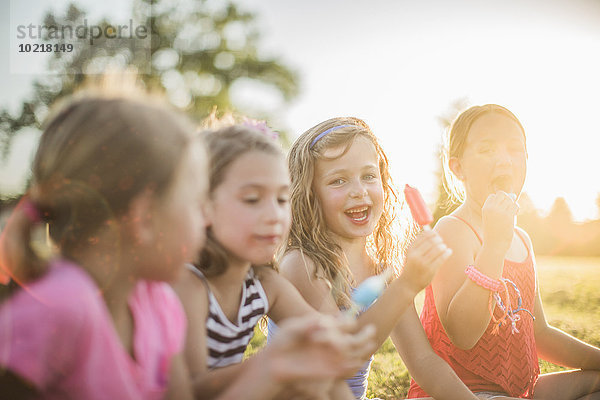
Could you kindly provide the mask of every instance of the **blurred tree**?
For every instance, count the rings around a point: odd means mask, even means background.
[[[141,72],[141,78],[149,89],[163,90],[174,105],[184,109],[197,119],[207,116],[214,105],[220,110],[235,110],[231,100],[231,88],[237,83],[247,80],[260,83],[274,89],[284,103],[294,98],[298,90],[296,73],[276,59],[260,57],[258,50],[259,34],[254,25],[256,15],[241,10],[231,1],[191,0],[133,0],[132,26],[144,25],[149,28],[151,38],[145,47],[135,40],[119,40],[108,38],[104,35],[94,41],[93,45],[76,45],[73,52],[53,52],[48,67],[53,74],[37,80],[33,83],[33,95],[24,101],[19,114],[14,116],[5,109],[0,111],[0,150],[5,158],[8,153],[12,141],[22,128],[29,127],[38,128],[47,114],[48,107],[58,98],[71,93],[85,78],[87,74],[101,73],[111,66],[121,67],[134,66]],[[44,26],[60,26],[99,25],[104,31],[110,24],[107,20],[95,21],[88,20],[86,13],[74,4],[70,4],[63,15],[46,14]],[[46,30],[44,39],[53,43],[74,43],[70,38],[55,38]],[[268,119],[270,110],[258,110],[252,117]]]
[[[525,231],[529,233],[533,240],[534,236],[538,236],[537,234],[540,229],[542,219],[532,200],[526,192],[522,192],[519,196],[518,202],[519,206],[518,219],[518,225],[522,227]]]
[[[568,205],[566,201],[563,197],[556,198],[546,219],[552,225],[559,228],[563,228],[571,224],[573,219],[572,214]]]
[[[544,220],[543,225],[547,232],[544,238],[545,242],[543,250],[546,254],[555,255],[572,255],[573,247],[573,240],[576,236],[576,227],[572,221],[572,214],[564,197],[557,197],[554,202],[549,213]]]
[[[519,206],[518,221],[518,225],[528,233],[531,239],[535,253],[540,255],[545,254],[551,251],[556,239],[548,229],[530,197],[526,192],[522,192],[519,197],[518,202]]]
[[[538,211],[530,197],[527,192],[522,192],[519,196],[518,200],[519,208],[519,218],[523,216],[527,217],[531,216],[539,219],[539,215]]]

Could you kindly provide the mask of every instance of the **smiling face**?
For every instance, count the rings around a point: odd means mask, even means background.
[[[474,200],[477,204],[482,205],[490,194],[501,190],[510,193],[519,194],[523,186],[526,174],[526,166],[527,158],[524,135],[520,126],[516,121],[501,113],[492,112],[484,114],[474,121],[469,131],[464,151],[461,157],[451,159],[450,163],[453,171],[458,178],[463,181],[468,199]]]
[[[336,147],[328,149],[323,152],[324,159],[316,160],[313,187],[320,202],[327,227],[334,234],[345,239],[365,238],[372,234],[382,214],[384,197],[381,176],[379,169],[379,158],[374,145],[366,138],[358,135],[344,155],[345,146]]]
[[[288,233],[291,221],[291,215],[289,203],[289,190],[290,180],[284,160],[282,156],[261,151],[250,151],[240,156],[228,166],[222,182],[211,193],[207,214],[213,237],[237,260],[258,265],[268,263],[273,259],[276,249]]]

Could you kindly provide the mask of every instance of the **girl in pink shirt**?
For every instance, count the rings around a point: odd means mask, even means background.
[[[163,104],[134,94],[112,95],[89,92],[73,97],[57,111],[45,126],[34,161],[32,182],[27,194],[17,207],[3,235],[1,270],[21,286],[0,304],[0,398],[85,399],[162,399],[168,393],[171,398],[185,398],[191,394],[181,355],[187,325],[179,300],[166,282],[175,279],[186,261],[193,258],[203,243],[204,225],[200,204],[206,189],[205,151],[200,141],[193,138],[194,127]],[[31,235],[46,222],[50,237],[58,252],[49,263],[42,260],[30,246]]]
[[[211,398],[221,393],[228,383],[248,368],[247,362],[242,362],[244,353],[260,318],[266,315],[277,324],[299,316],[326,317],[305,300],[293,284],[275,270],[274,258],[280,245],[285,244],[292,217],[290,210],[290,179],[282,151],[266,129],[245,124],[238,124],[204,132],[209,155],[209,193],[206,207],[208,224],[206,245],[196,262],[175,286],[185,307],[189,323],[186,347],[186,360],[192,376],[196,377],[196,393],[198,397]],[[414,294],[425,287],[439,265],[448,255],[442,242],[431,236],[419,242],[424,246],[411,249],[408,262],[403,271],[373,306],[356,318],[357,326],[376,328],[373,341],[381,345],[394,325],[396,319],[412,306]],[[278,398],[293,398],[300,395],[306,398],[356,399],[344,381],[333,381],[330,374],[322,374],[320,379],[314,379],[307,385],[294,387],[286,386]],[[374,347],[363,346],[362,351],[363,359],[347,371],[350,376],[364,364],[374,351]],[[327,317],[335,320],[340,311],[336,309],[336,313]],[[279,331],[273,342],[286,334]],[[316,357],[318,352],[310,353],[307,348],[306,355]],[[420,327],[415,315],[416,326]]]
[[[192,397],[192,386],[181,354],[187,325],[181,303],[165,281],[174,281],[186,261],[193,260],[204,243],[205,224],[202,209],[208,184],[205,148],[201,140],[193,137],[194,127],[159,101],[148,101],[143,93],[127,95],[120,80],[114,89],[106,82],[106,91],[73,96],[50,120],[42,136],[33,166],[33,177],[30,189],[11,217],[0,238],[0,283],[9,279],[20,285],[0,303],[0,398],[85,399],[188,399]],[[234,383],[231,379],[220,399],[268,399],[291,381],[319,377],[338,377],[358,362],[363,349],[372,347],[370,334],[356,334],[353,324],[335,324],[322,319],[308,317],[291,321],[283,330],[288,334],[253,360]],[[38,256],[31,244],[31,237],[45,224],[58,253],[50,262]],[[111,88],[123,94],[109,94]]]

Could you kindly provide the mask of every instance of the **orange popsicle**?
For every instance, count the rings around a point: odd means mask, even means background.
[[[433,222],[433,217],[430,211],[427,207],[420,193],[417,189],[410,186],[407,183],[405,186],[404,192],[406,200],[409,206],[414,220],[421,226],[426,226]]]

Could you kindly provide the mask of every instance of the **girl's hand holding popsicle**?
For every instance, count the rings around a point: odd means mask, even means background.
[[[363,281],[354,291],[352,295],[352,306],[346,314],[354,315],[362,309],[368,308],[381,294],[385,290],[386,284],[393,274],[393,269],[388,268],[381,274],[372,276]]]
[[[429,228],[429,224],[433,221],[433,217],[417,189],[406,185],[404,193],[414,219],[425,231],[415,241],[409,250],[407,257],[407,263],[402,274],[412,283],[412,287],[418,292],[428,285],[438,269],[453,252],[445,246],[439,235]],[[391,278],[392,270],[388,268],[382,274],[370,277],[358,286],[352,296],[353,307],[347,313],[354,316],[358,310],[370,306],[381,294],[385,289],[387,280]]]

